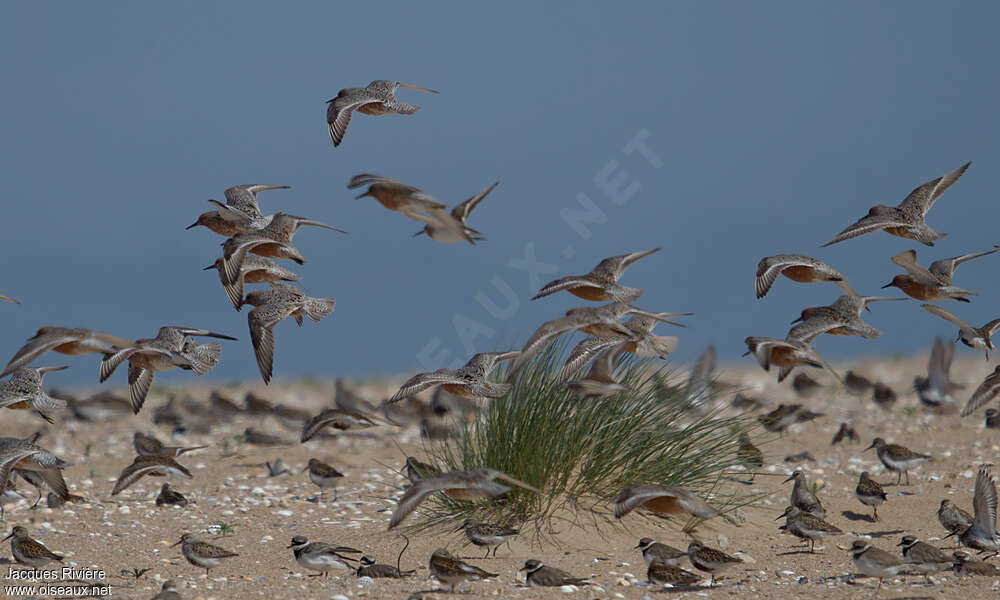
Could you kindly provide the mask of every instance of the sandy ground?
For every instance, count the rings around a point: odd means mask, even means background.
[[[298,445],[296,434],[272,418],[233,416],[206,435],[171,435],[171,427],[151,423],[154,409],[166,401],[165,391],[155,389],[141,415],[93,425],[67,418],[47,428],[41,444],[74,464],[65,474],[72,490],[88,501],[57,509],[31,509],[29,500],[8,504],[6,530],[18,523],[54,551],[67,555],[66,564],[105,570],[115,596],[152,598],[165,578],[181,581],[183,598],[250,599],[405,598],[412,592],[438,588],[427,572],[427,558],[435,548],[445,546],[464,556],[482,555],[475,547],[463,547],[464,537],[446,530],[416,534],[402,560],[404,568],[418,569],[410,580],[361,580],[343,571],[325,578],[308,578],[286,548],[292,535],[358,548],[382,562],[394,564],[403,540],[385,526],[405,480],[397,473],[406,453],[421,456],[421,441],[417,429],[374,428],[371,435],[346,435]],[[1000,434],[983,428],[982,411],[970,418],[925,415],[910,388],[913,376],[925,372],[927,359],[864,362],[860,372],[883,381],[900,392],[900,400],[888,411],[829,386],[802,403],[828,416],[794,427],[781,438],[762,431],[756,436],[769,461],[753,485],[732,483],[745,491],[770,493],[757,507],[747,509],[748,522],[738,528],[719,519],[698,531],[703,540],[746,558],[746,564],[727,573],[722,585],[690,591],[666,591],[644,584],[646,567],[634,545],[644,535],[681,548],[688,544],[678,525],[630,514],[617,527],[561,531],[553,542],[537,546],[526,536],[500,548],[497,559],[469,561],[500,576],[495,580],[460,585],[468,597],[539,598],[657,598],[660,594],[680,598],[856,598],[863,597],[996,598],[1000,583],[991,578],[961,578],[950,572],[938,574],[932,586],[916,575],[885,582],[877,596],[872,578],[848,579],[853,567],[846,548],[855,536],[870,536],[878,547],[895,552],[901,535],[912,534],[932,543],[946,545],[935,513],[941,499],[948,497],[970,512],[976,465],[995,461],[1000,447]],[[193,501],[187,508],[154,506],[162,479],[148,478],[113,498],[109,495],[118,472],[132,460],[131,437],[135,430],[152,432],[173,444],[210,444],[210,448],[181,457],[195,477],[171,483]],[[814,554],[806,554],[796,538],[781,534],[774,519],[785,507],[792,486],[781,482],[796,466],[783,458],[807,450],[818,460],[802,464],[811,479],[819,481],[828,519],[848,534],[828,539]],[[934,461],[911,473],[912,486],[887,486],[889,501],[880,507],[880,521],[874,523],[853,493],[860,471],[869,470],[882,483],[895,483],[895,476],[881,466],[874,451],[863,451],[875,435],[934,456]],[[524,588],[517,570],[531,557],[591,579],[595,585],[574,590]],[[206,574],[183,559],[178,547],[170,547],[185,532],[202,532],[207,540],[241,554]],[[332,384],[291,384],[280,381],[268,388],[252,384],[263,398],[315,410],[332,402]],[[721,377],[767,399],[771,406],[796,399],[788,383],[779,386],[764,372],[741,365],[722,370]],[[346,474],[337,502],[316,502],[317,489],[301,471],[310,456],[329,461]],[[223,451],[220,441],[240,432],[251,425],[289,440],[285,447],[243,447],[234,455]],[[963,401],[992,367],[966,353],[954,366],[952,378],[969,386],[960,396]],[[45,424],[23,411],[5,411],[1,436],[24,436]],[[832,446],[830,442],[841,421],[852,419],[862,442]],[[281,458],[290,472],[270,478],[262,463]],[[390,390],[361,385],[357,388],[377,402]],[[231,525],[232,533],[216,538],[210,528],[222,522]],[[209,389],[186,389],[195,401],[206,402]],[[121,574],[131,569],[150,569],[141,579]],[[241,399],[246,388],[226,388],[228,396]],[[34,491],[19,481],[19,488],[33,501]],[[11,585],[4,563],[0,585]],[[426,594],[425,598],[446,598],[446,594]],[[809,372],[826,382],[823,372]]]

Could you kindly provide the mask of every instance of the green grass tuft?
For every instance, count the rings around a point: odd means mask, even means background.
[[[468,517],[504,523],[533,524],[536,536],[552,533],[558,522],[567,521],[579,524],[582,517],[595,524],[610,523],[613,500],[627,484],[652,483],[682,486],[711,499],[711,503],[724,510],[747,502],[748,496],[720,491],[719,484],[732,467],[740,464],[736,451],[740,432],[752,430],[756,425],[744,417],[721,418],[716,414],[702,414],[692,402],[686,384],[665,368],[653,369],[649,361],[627,359],[619,366],[617,379],[632,391],[603,399],[579,399],[554,380],[564,360],[564,346],[555,343],[522,370],[508,395],[487,402],[475,421],[462,427],[458,437],[427,445],[430,460],[445,471],[486,466],[505,472],[544,491],[541,495],[518,488],[505,496],[469,503],[436,494],[422,506],[422,520],[416,519],[410,528],[417,530],[451,523]]]

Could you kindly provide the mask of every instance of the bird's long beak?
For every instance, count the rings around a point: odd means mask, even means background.
[[[438,91],[422,87],[410,84],[402,83],[401,82],[397,84],[401,87],[438,94]]]
[[[311,220],[303,220],[299,222],[300,226],[307,225],[316,226],[318,227],[336,231],[347,234],[347,232],[343,230],[317,221]]]
[[[214,264],[208,266],[203,268],[203,270],[207,271],[209,270],[213,270],[217,269],[216,265]]]
[[[199,225],[200,224],[197,220],[196,222],[190,225],[185,228],[187,230],[189,230]]]
[[[203,335],[206,337],[211,337],[221,339],[234,341],[238,341],[238,338],[230,336],[223,334],[213,332],[209,332],[201,335]]]
[[[783,483],[786,483],[793,480],[795,476],[794,474],[784,480]]]
[[[742,354],[743,357],[747,356],[751,354],[751,350],[750,352],[749,350]]]
[[[889,282],[889,283],[880,287],[883,289],[888,288],[888,287],[892,287],[894,284],[893,282]]]
[[[355,199],[360,199],[371,195],[369,190],[355,197]]]
[[[459,525],[456,529],[453,530],[453,532],[457,532],[463,529],[463,525]]]
[[[13,537],[14,535],[14,533],[12,532],[6,537],[2,539],[4,540],[0,540],[0,542],[5,541]]]
[[[866,450],[866,451],[875,447],[875,443],[873,442],[871,445],[864,449]]]
[[[502,473],[496,477],[502,479],[508,482],[523,488],[540,494],[542,492],[540,490],[528,484]]]
[[[413,238],[415,238],[423,234],[425,234],[425,229],[422,229],[412,235]]]
[[[637,544],[637,545],[633,547],[633,549],[637,549],[642,547],[642,544]]]
[[[309,468],[309,466],[307,465],[299,472],[304,472],[308,470]],[[290,545],[289,547],[291,547]]]
[[[177,540],[179,541],[175,543],[170,546],[170,547],[174,547],[182,543],[183,540]]]
[[[787,509],[785,512],[784,512],[775,519],[775,521],[779,520],[782,518],[786,517],[788,513]]]
[[[901,541],[896,545],[897,547],[905,545],[905,542]]]
[[[288,544],[290,545],[286,546],[286,549],[290,549],[294,547],[294,544]]]

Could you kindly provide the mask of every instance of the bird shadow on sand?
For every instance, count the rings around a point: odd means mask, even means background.
[[[871,514],[865,513],[857,513],[853,511],[849,510],[845,510],[840,513],[844,518],[850,521],[856,522],[857,521],[863,521],[872,523],[876,522],[874,518]]]

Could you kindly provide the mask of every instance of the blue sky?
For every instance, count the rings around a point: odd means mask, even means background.
[[[449,365],[473,352],[522,343],[537,324],[583,302],[565,293],[531,302],[537,282],[588,270],[606,256],[659,246],[665,249],[633,266],[621,283],[647,288],[637,305],[654,310],[694,312],[674,359],[684,364],[713,342],[723,362],[739,359],[746,335],[782,336],[801,307],[832,302],[838,288],[780,280],[766,299],[755,301],[751,279],[760,257],[783,252],[809,253],[843,271],[858,291],[872,295],[897,272],[889,256],[916,247],[921,262],[992,247],[996,234],[1000,82],[996,75],[1000,5],[939,2],[504,3],[338,4],[330,3],[7,3],[0,29],[0,54],[5,266],[0,291],[23,302],[0,307],[7,356],[42,325],[86,326],[133,338],[152,336],[163,323],[205,327],[235,335],[211,379],[257,378],[245,314],[233,311],[214,273],[200,271],[219,255],[222,238],[203,229],[184,230],[226,187],[247,182],[292,185],[261,196],[262,209],[303,215],[346,229],[351,235],[306,228],[294,240],[310,261],[296,270],[310,295],[337,297],[336,312],[319,324],[277,326],[276,377],[372,375]],[[451,206],[497,180],[500,184],[469,220],[489,239],[475,247],[410,237],[420,226],[345,188],[350,176],[372,171],[420,187]],[[927,222],[950,235],[931,249],[880,232],[820,250],[819,246],[878,203],[897,204],[913,188],[970,160],[974,165],[931,211]],[[886,333],[876,341],[826,336],[815,347],[831,359],[919,351],[955,329],[910,302],[876,306],[866,320]],[[403,89],[401,99],[424,108],[412,117],[355,115],[342,147],[332,148],[325,129],[325,101],[345,87],[363,86],[373,79],[399,80],[440,90],[440,96]],[[982,295],[971,304],[948,306],[976,326],[996,316],[998,256],[963,265],[955,282]],[[49,355],[40,364],[72,364],[53,384],[96,382],[97,358]],[[532,275],[521,266],[528,252],[557,272]],[[592,216],[583,230],[566,221],[584,205]],[[187,373],[158,376],[158,381],[181,383]],[[647,150],[625,150],[639,135]]]

